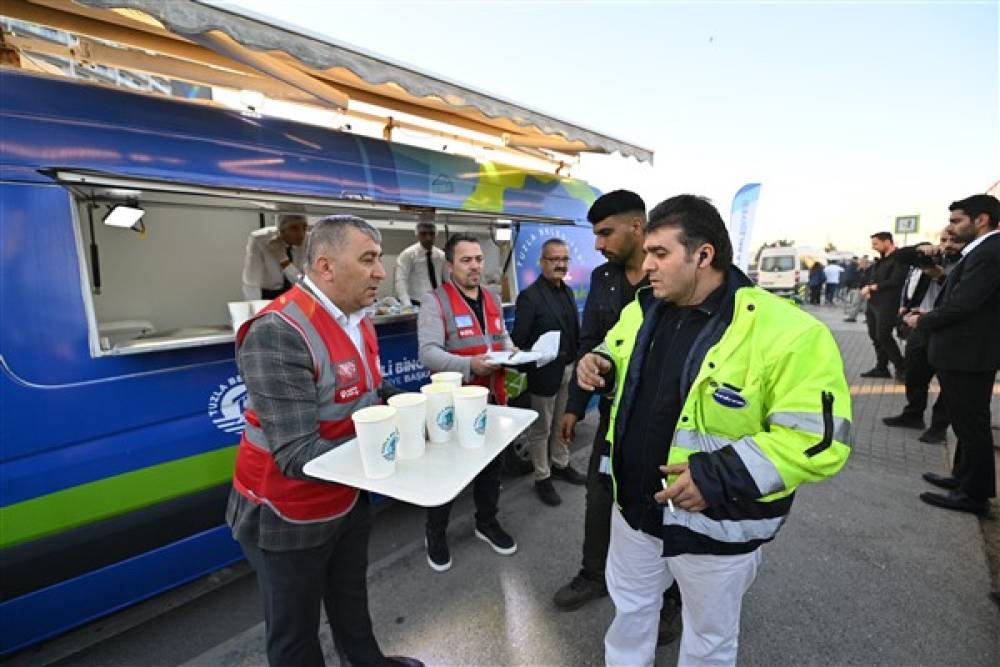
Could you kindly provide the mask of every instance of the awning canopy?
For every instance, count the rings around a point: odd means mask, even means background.
[[[0,14],[137,49],[123,66],[140,68],[153,74],[159,68],[168,76],[218,85],[259,90],[268,96],[343,109],[353,100],[488,135],[507,147],[529,153],[543,149],[572,156],[584,152],[617,153],[652,163],[652,150],[603,134],[349,45],[228,6],[216,6],[194,0],[4,0]],[[89,47],[95,52],[103,47],[96,42]]]

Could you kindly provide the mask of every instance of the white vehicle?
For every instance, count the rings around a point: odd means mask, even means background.
[[[807,281],[809,270],[815,262],[819,261],[826,265],[826,255],[821,249],[808,246],[766,247],[761,253],[758,264],[757,282],[760,287],[776,294],[788,296],[795,295],[801,285]]]

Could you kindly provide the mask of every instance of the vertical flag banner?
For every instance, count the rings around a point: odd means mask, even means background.
[[[761,187],[761,183],[752,183],[742,186],[735,196],[732,205],[729,232],[733,246],[734,254],[733,263],[743,271],[747,271],[749,266],[750,245],[756,208]]]

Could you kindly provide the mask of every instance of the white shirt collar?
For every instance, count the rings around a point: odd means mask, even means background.
[[[347,315],[328,298],[315,284],[307,275],[303,275],[303,282],[335,320],[345,329],[357,326],[366,315],[368,310],[363,309]]]
[[[994,230],[974,240],[964,247],[961,251],[963,257],[967,256],[972,250],[980,244],[987,238],[994,235],[1000,233],[1000,230]]]

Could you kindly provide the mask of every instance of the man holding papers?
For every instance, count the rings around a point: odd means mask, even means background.
[[[501,307],[490,293],[480,287],[484,264],[484,256],[478,240],[469,234],[456,234],[451,236],[445,246],[445,257],[450,279],[422,297],[418,323],[419,360],[430,372],[455,371],[463,373],[464,383],[481,385],[490,389],[490,402],[500,405],[506,405],[505,372],[503,368],[486,361],[486,352],[511,349],[511,344],[505,328]],[[515,540],[503,530],[496,518],[500,484],[500,459],[496,458],[473,481],[476,516],[475,535],[501,555],[512,555],[518,549]],[[428,563],[434,571],[443,572],[452,567],[446,534],[452,502],[442,506],[429,509],[427,514],[426,541]]]
[[[585,484],[585,477],[571,467],[569,459],[569,442],[562,438],[558,428],[565,410],[569,385],[579,338],[579,324],[575,298],[572,291],[563,280],[567,274],[570,258],[568,246],[561,239],[553,238],[543,243],[540,260],[542,276],[517,296],[512,340],[521,349],[531,348],[544,333],[555,332],[559,334],[558,354],[554,361],[541,366],[531,364],[527,373],[531,407],[540,414],[527,432],[535,475],[535,489],[543,503],[553,506],[562,502],[552,483],[552,477],[577,485]]]

